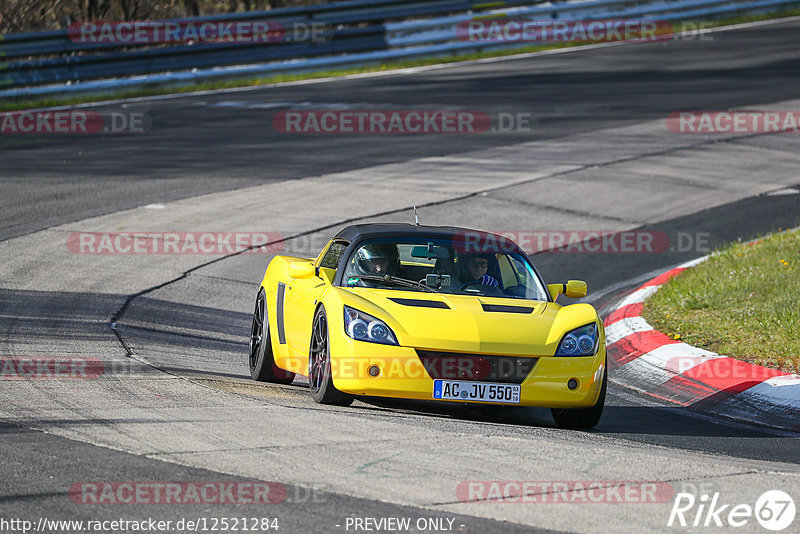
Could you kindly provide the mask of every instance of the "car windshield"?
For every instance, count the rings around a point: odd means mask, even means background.
[[[362,242],[346,262],[341,285],[351,287],[364,287],[486,296],[547,301],[546,291],[539,277],[528,260],[519,252],[491,244],[481,245],[480,250],[467,246],[458,240],[421,238],[384,238]]]

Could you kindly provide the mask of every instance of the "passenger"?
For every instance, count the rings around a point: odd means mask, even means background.
[[[491,255],[487,254],[473,254],[475,255],[462,256],[459,263],[464,262],[463,264],[466,268],[461,268],[461,278],[464,284],[471,282],[476,282],[480,281],[480,284],[496,288],[499,286],[498,280],[494,277],[488,274],[489,267],[489,263]]]

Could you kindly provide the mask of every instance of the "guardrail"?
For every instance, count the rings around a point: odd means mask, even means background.
[[[100,43],[76,42],[67,30],[6,36],[0,43],[0,57],[7,59],[38,56],[30,59],[5,62],[0,73],[0,87],[28,86],[64,82],[75,83],[95,79],[273,61],[324,56],[387,49],[384,22],[409,18],[480,10],[482,4],[475,0],[357,0],[323,5],[180,19],[173,22],[201,24],[205,22],[238,22],[262,20],[287,26],[322,24],[325,28],[317,41],[294,42],[290,40],[273,43],[229,43],[181,44],[177,46],[154,46],[150,43]],[[508,5],[527,5],[531,0],[504,1]]]
[[[458,25],[471,20],[502,17],[527,20],[638,19],[676,20],[709,19],[733,14],[762,12],[798,5],[799,0],[581,0],[531,5],[531,0],[509,0],[489,3],[475,0],[355,0],[321,5],[181,19],[181,23],[268,21],[288,26],[317,24],[323,29],[314,40],[283,39],[278,42],[246,43],[188,43],[175,46],[159,46],[152,43],[87,43],[74,41],[67,30],[8,35],[0,40],[0,57],[9,60],[0,66],[0,97],[7,98],[81,92],[107,92],[153,85],[178,84],[207,80],[246,78],[368,65],[394,60],[467,53],[489,49],[528,46],[532,43],[464,41],[457,34]]]
[[[269,10],[215,15],[168,20],[200,23],[209,21],[230,22],[261,20],[271,20],[279,22],[300,21],[308,21],[338,23],[383,21],[387,17],[405,17],[404,13],[409,13],[413,16],[424,15],[426,9],[430,10],[432,5],[437,4],[432,14],[440,14],[452,4],[458,4],[455,10],[461,10],[466,2],[432,2],[428,0],[355,0],[326,4]],[[0,39],[0,57],[7,59],[37,55],[78,53],[82,52],[119,49],[121,45],[107,44],[94,45],[75,43],[70,40],[67,30],[52,31],[17,34],[9,34]]]

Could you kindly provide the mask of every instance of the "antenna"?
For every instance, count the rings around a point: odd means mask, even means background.
[[[420,225],[419,218],[418,218],[416,206],[413,206],[414,215],[415,219],[415,225],[418,226]]]

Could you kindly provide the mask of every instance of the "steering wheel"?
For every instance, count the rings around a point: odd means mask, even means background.
[[[459,291],[461,291],[470,286],[475,285],[484,285],[481,280],[473,280],[467,282],[463,284],[459,287]]]
[[[465,283],[460,286],[458,291],[461,291],[468,287],[475,285],[480,285],[482,288],[482,294],[485,296],[500,296],[504,295],[503,291],[497,287],[492,286],[483,284],[481,280],[473,280]]]

